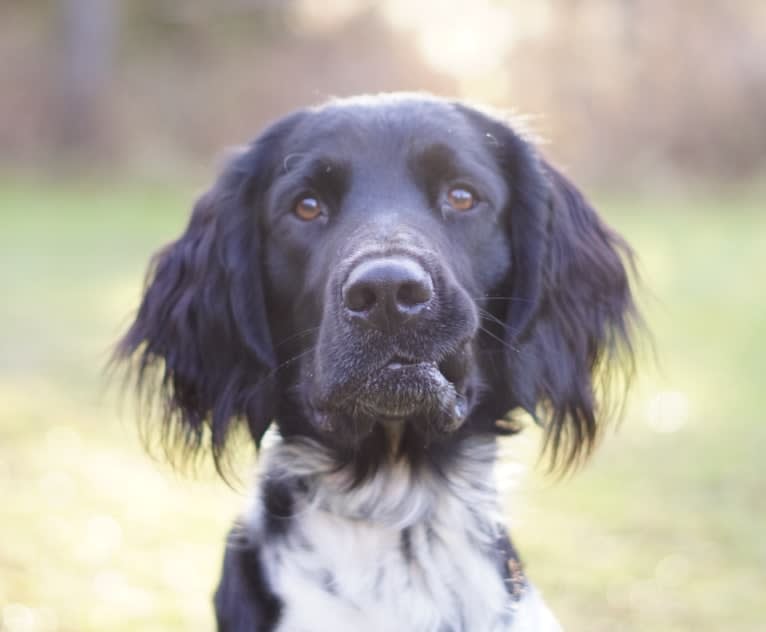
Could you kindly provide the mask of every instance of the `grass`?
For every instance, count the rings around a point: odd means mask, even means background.
[[[0,486],[0,631],[140,631],[212,630],[211,600],[225,531],[244,500],[244,485],[232,491],[206,470],[195,478],[181,477],[143,453],[128,407],[121,422],[113,394],[104,391],[103,367],[111,346],[136,304],[148,254],[181,230],[194,190],[144,186],[43,183],[10,180],[0,181]],[[556,483],[532,467],[508,501],[512,531],[532,576],[568,630],[761,630],[765,623],[766,515],[764,353],[766,349],[766,299],[760,274],[766,267],[766,215],[759,195],[734,192],[715,196],[597,197],[597,205],[638,250],[647,292],[643,301],[657,349],[658,363],[644,362],[622,426],[608,436],[590,464],[573,478]],[[540,436],[533,429],[505,445],[520,463],[533,463]]]

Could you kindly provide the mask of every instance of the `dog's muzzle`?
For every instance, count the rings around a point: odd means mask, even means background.
[[[347,266],[339,265],[335,278],[331,279],[317,348],[311,369],[315,387],[308,403],[319,426],[329,431],[341,433],[349,426],[357,433],[376,424],[407,422],[431,434],[449,432],[460,426],[467,416],[470,406],[466,385],[473,365],[472,344],[478,322],[472,300],[450,276],[439,264],[424,256],[412,255],[401,249],[394,253],[371,253]]]

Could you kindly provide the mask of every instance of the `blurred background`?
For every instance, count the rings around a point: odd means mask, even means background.
[[[297,107],[363,91],[422,90],[484,103],[522,115],[540,140],[542,151],[580,184],[603,215],[636,246],[643,283],[641,298],[657,354],[646,343],[622,425],[608,435],[590,465],[571,479],[555,481],[535,462],[541,436],[533,426],[505,446],[510,455],[500,474],[505,482],[517,463],[526,471],[507,499],[512,530],[530,574],[568,630],[766,630],[766,384],[763,377],[766,352],[766,6],[761,0],[571,0],[184,0],[4,0],[0,5],[0,605],[2,632],[212,630],[210,599],[217,577],[225,531],[244,501],[249,468],[243,458],[240,483],[227,488],[204,463],[194,477],[176,473],[144,453],[128,402],[121,409],[101,370],[136,305],[149,254],[182,230],[193,197],[210,183],[226,147],[252,139],[267,122]]]

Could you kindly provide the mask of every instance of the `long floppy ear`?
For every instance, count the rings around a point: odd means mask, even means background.
[[[605,224],[576,187],[554,168],[534,155],[527,145],[520,156],[517,152],[510,187],[517,194],[510,215],[513,256],[510,305],[507,315],[507,329],[510,342],[509,369],[515,403],[537,417],[542,412],[545,431],[545,448],[551,459],[551,467],[565,470],[580,463],[592,451],[605,417],[614,412],[608,401],[610,379],[615,377],[615,363],[627,359],[632,370],[631,332],[638,317],[632,296],[626,264],[632,266],[632,251],[622,238]],[[516,136],[515,143],[527,144]]]
[[[142,300],[135,320],[118,345],[114,359],[130,364],[139,394],[160,406],[162,444],[171,460],[177,447],[183,457],[195,454],[209,440],[216,466],[220,470],[224,447],[234,420],[243,419],[257,444],[273,417],[274,386],[271,376],[275,362],[269,332],[261,268],[259,225],[253,198],[261,152],[256,143],[231,161],[212,188],[197,201],[184,234],[155,255],[150,266]]]

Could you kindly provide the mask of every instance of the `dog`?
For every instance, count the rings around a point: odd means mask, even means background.
[[[412,632],[558,630],[560,626],[526,576],[504,527],[492,474],[498,436],[517,431],[512,414],[524,410],[544,427],[544,451],[554,469],[575,468],[590,454],[605,420],[599,379],[611,376],[630,356],[636,312],[630,281],[632,250],[598,215],[575,186],[540,154],[531,140],[500,117],[460,102],[420,95],[396,94],[341,99],[286,115],[237,153],[194,207],[186,232],[154,257],[136,318],[117,347],[117,357],[131,368],[138,390],[159,403],[161,437],[187,455],[209,450],[219,468],[226,462],[227,440],[242,425],[259,448],[259,477],[247,509],[231,531],[214,600],[218,629],[224,632],[408,631]],[[260,444],[272,424],[276,436]]]

